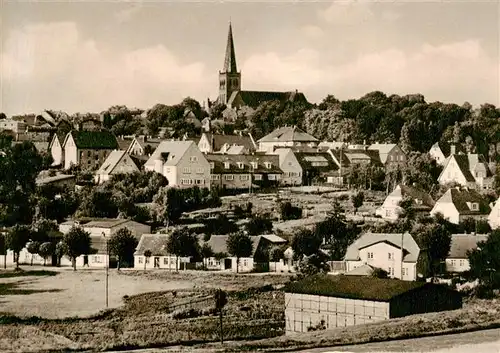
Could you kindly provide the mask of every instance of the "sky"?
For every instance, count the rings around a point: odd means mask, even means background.
[[[202,102],[218,96],[218,71],[222,70],[229,20],[232,24],[238,68],[242,74],[242,90],[303,91],[310,102],[317,103],[329,94],[343,100],[360,97],[375,90],[400,95],[422,93],[428,102],[437,101],[461,104],[468,101],[475,106],[485,103],[500,105],[500,2],[496,0],[456,1],[356,1],[350,0],[322,2],[302,1],[201,1],[195,2],[167,1],[109,1],[104,2],[78,1],[56,1],[19,2],[0,0],[0,111],[9,115],[38,112],[44,109],[63,110],[69,112],[99,112],[117,104],[146,109],[158,103],[177,104],[187,95]]]

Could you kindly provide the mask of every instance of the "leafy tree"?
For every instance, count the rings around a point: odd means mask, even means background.
[[[348,246],[352,244],[356,239],[360,231],[354,223],[347,221],[344,215],[337,210],[330,214],[324,221],[317,224],[313,231],[317,240],[325,243],[324,248],[329,251],[331,259],[337,261],[343,259],[347,250]]]
[[[433,277],[440,272],[441,268],[440,269],[441,263],[449,255],[451,240],[451,232],[447,229],[445,225],[435,222],[430,223],[418,224],[413,228],[412,232],[419,247],[427,253],[429,260],[430,267],[428,272],[431,277]]]
[[[144,251],[144,255],[145,259],[144,264],[144,270],[146,270],[146,265],[149,260],[149,259],[152,255],[152,254],[151,250],[148,249]]]
[[[212,247],[207,243],[203,243],[201,247],[200,248],[200,254],[203,260],[203,264],[204,268],[206,266],[205,261],[206,259],[214,256],[214,253]]]
[[[302,218],[302,208],[298,207],[292,205],[291,202],[287,201],[280,204],[280,211],[281,219],[283,220],[287,220],[298,219]]]
[[[372,272],[371,276],[375,278],[388,278],[388,272],[383,269],[379,268],[374,268],[373,272]]]
[[[358,209],[363,205],[364,199],[364,194],[363,192],[359,192],[351,196],[351,201],[354,208],[354,214],[356,214]]]
[[[256,235],[265,234],[269,234],[272,230],[272,224],[271,220],[267,217],[261,216],[253,216],[245,226],[245,228],[249,235],[253,236]]]
[[[223,113],[226,109],[228,107],[224,104],[218,103],[216,104],[210,108],[210,115],[212,120],[222,120],[223,118]]]
[[[53,243],[49,242],[45,242],[41,244],[38,252],[40,256],[44,259],[44,267],[46,264],[46,259],[53,254],[54,250],[54,248]]]
[[[242,232],[237,232],[229,235],[226,243],[228,252],[232,255],[236,257],[236,260],[237,274],[239,270],[239,262],[241,257],[251,257],[253,250],[253,244],[250,236]]]
[[[27,244],[27,251],[32,255],[31,260],[31,267],[33,264],[33,259],[34,255],[39,253],[39,251],[41,243],[37,241],[32,241]]]
[[[120,228],[116,233],[111,236],[108,243],[110,255],[116,256],[118,260],[118,271],[123,262],[131,263],[133,260],[133,255],[138,244],[137,239],[132,235],[131,231],[127,228]]]
[[[197,239],[195,235],[190,235],[185,227],[180,229],[176,229],[168,238],[167,245],[167,249],[168,253],[176,255],[176,271],[178,271],[178,261],[179,257],[194,257],[198,255],[198,243]]]
[[[1,112],[0,115],[0,120],[7,119],[7,117],[5,113]]]
[[[306,228],[302,228],[297,231],[292,238],[291,245],[295,259],[298,260],[302,259],[305,256],[309,256],[318,253],[320,248],[323,241],[319,233]]]
[[[489,236],[486,241],[479,242],[477,248],[468,252],[468,257],[470,265],[470,273],[472,277],[479,280],[480,284],[488,289],[500,289],[500,231],[495,229]]]
[[[6,267],[6,262],[7,252],[6,239],[4,235],[5,234],[0,233],[0,255],[3,255],[4,259],[4,270]]]
[[[7,249],[9,249],[13,251],[16,264],[16,269],[20,268],[19,267],[19,255],[21,250],[25,247],[26,243],[30,240],[31,236],[30,228],[28,226],[20,225],[16,225],[7,233],[6,240],[6,245]]]
[[[65,253],[69,258],[71,260],[74,271],[76,271],[76,259],[82,255],[91,253],[91,243],[90,234],[79,227],[73,226],[64,236],[62,241],[64,245]]]
[[[301,276],[310,276],[316,274],[320,272],[327,272],[330,268],[328,264],[328,258],[326,254],[322,251],[318,251],[317,253],[306,256],[299,261],[298,266],[298,270]]]
[[[116,218],[118,214],[118,208],[116,200],[113,196],[112,190],[103,189],[102,187],[97,187],[92,190],[88,196],[83,198],[82,202],[78,210],[78,215],[81,217],[113,218]]]
[[[60,241],[57,243],[56,244],[54,252],[57,258],[57,266],[60,266],[61,259],[66,252],[66,246],[62,239],[61,241]]]

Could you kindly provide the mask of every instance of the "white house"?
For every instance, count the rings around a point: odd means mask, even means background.
[[[11,119],[0,119],[0,131],[7,130],[13,131],[15,134],[21,133],[26,131],[26,124],[25,122]]]
[[[165,269],[174,270],[183,268],[184,264],[189,263],[190,261],[189,257],[176,257],[175,255],[168,253],[167,248],[169,234],[143,234],[140,239],[134,254],[134,269]],[[144,254],[148,249],[151,253],[151,257],[146,257]]]
[[[479,154],[451,154],[445,162],[443,170],[438,178],[438,182],[442,185],[452,183],[456,183],[466,187],[480,189],[491,189],[493,182],[492,174],[484,157]]]
[[[210,165],[194,141],[162,141],[143,167],[147,171],[155,171],[163,175],[167,178],[169,186],[174,186],[187,187],[198,186],[202,188],[210,188]]]
[[[419,247],[413,238],[409,233],[395,233],[391,234],[385,233],[369,233],[371,232],[362,235],[352,244],[348,248],[344,259],[346,263],[346,274],[360,267],[368,265],[373,268],[380,268],[386,271],[391,278],[396,278],[404,280],[413,281],[417,279],[417,270],[416,266],[420,251]]]
[[[63,148],[64,136],[59,135],[55,133],[49,145],[49,148],[53,161],[52,165],[54,166],[58,165],[62,166],[64,163],[64,152]]]
[[[258,151],[269,153],[272,153],[276,147],[287,147],[308,146],[313,147],[318,145],[319,140],[295,126],[286,126],[274,130],[274,131],[257,141],[258,145]]]
[[[279,164],[280,168],[283,172],[281,179],[281,184],[284,186],[297,186],[302,184],[302,167],[299,161],[296,157],[292,149],[288,148],[278,148],[272,153],[279,156]]]
[[[486,199],[481,196],[477,191],[470,189],[461,189],[459,186],[454,188],[450,188],[439,200],[438,199],[430,213],[433,216],[440,212],[450,223],[458,224],[468,218],[479,220],[486,220],[491,211],[491,210]]]
[[[111,152],[104,162],[96,172],[94,176],[96,183],[102,183],[110,180],[113,175],[120,174],[126,174],[135,172],[139,172],[139,169],[130,156],[126,151],[116,150]]]
[[[500,198],[495,201],[495,202],[488,217],[488,222],[490,226],[492,229],[496,229],[500,227],[500,201],[499,203]]]
[[[138,136],[133,139],[128,146],[126,150],[129,155],[140,156],[150,156],[159,145],[163,141],[160,139],[156,139],[150,138],[146,136]]]
[[[471,234],[453,234],[451,237],[450,251],[448,256],[445,260],[446,266],[446,270],[449,272],[464,272],[469,270],[470,266],[467,254],[468,251],[476,249],[479,242],[486,241],[488,237],[487,235]]]
[[[68,233],[73,226],[77,226],[81,227],[92,236],[103,236],[109,237],[117,232],[119,229],[126,228],[131,232],[133,236],[138,237],[144,234],[151,232],[151,227],[128,219],[89,219],[91,220],[69,221],[64,222],[59,225],[59,231],[64,234]]]
[[[411,198],[413,207],[417,213],[429,213],[433,207],[435,203],[430,195],[413,187],[399,184],[386,198],[381,206],[376,209],[376,214],[387,220],[397,220],[403,209],[398,204],[405,198]]]
[[[215,254],[220,254],[221,257],[216,256],[206,259],[206,265],[208,269],[217,270],[228,270],[233,272],[237,272],[237,258],[229,254],[226,243],[229,236],[227,235],[212,235],[207,243]],[[253,244],[253,251],[251,256],[247,257],[243,257],[239,259],[238,272],[251,272],[254,268],[254,256],[259,245],[260,237],[258,236],[250,236]]]
[[[405,164],[407,159],[406,155],[403,151],[397,144],[392,144],[376,143],[369,146],[368,150],[372,151],[376,151],[378,152],[381,163],[386,166],[393,165]]]
[[[439,142],[437,142],[433,145],[432,145],[428,153],[429,153],[430,157],[435,160],[438,165],[444,165],[446,161],[446,157],[443,152],[439,144]]]

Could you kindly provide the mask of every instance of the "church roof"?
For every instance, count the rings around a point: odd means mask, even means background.
[[[269,101],[290,102],[300,101],[307,102],[307,101],[303,93],[295,91],[287,92],[261,91],[234,91],[228,100],[228,106],[248,106],[255,109],[262,103]]]
[[[319,140],[295,126],[290,126],[288,127],[282,127],[275,130],[269,134],[261,138],[258,142],[316,142]]]
[[[230,22],[229,27],[228,36],[226,50],[224,63],[223,72],[230,73],[237,73],[236,55],[235,54],[234,44],[232,32],[232,27]]]

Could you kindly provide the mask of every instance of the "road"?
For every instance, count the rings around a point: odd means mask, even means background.
[[[323,348],[307,350],[303,352],[312,353],[334,353],[341,352],[345,353],[349,352],[353,353],[386,352],[409,352],[442,353],[473,353],[477,352],[486,353],[500,353],[500,329],[493,329],[459,334],[403,340],[367,344],[342,347]]]

